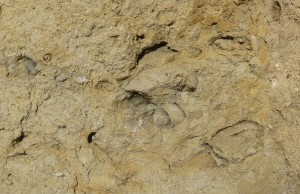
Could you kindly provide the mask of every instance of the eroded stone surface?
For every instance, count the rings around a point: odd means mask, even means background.
[[[4,0],[0,5],[1,42],[0,59],[0,193],[185,193],[300,193],[300,159],[299,102],[300,98],[299,63],[300,6],[297,0],[238,0],[214,1],[202,0],[114,1],[86,0],[39,2],[31,0],[22,1]]]

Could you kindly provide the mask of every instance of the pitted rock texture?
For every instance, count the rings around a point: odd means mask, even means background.
[[[118,1],[112,0],[80,0],[65,1],[3,0],[0,4],[0,138],[0,193],[74,193],[78,194],[109,193],[168,193],[172,194],[191,193],[222,194],[281,193],[300,194],[300,76],[300,4],[298,0],[146,0],[137,1],[129,0]]]

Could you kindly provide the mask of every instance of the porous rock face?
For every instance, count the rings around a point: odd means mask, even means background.
[[[300,56],[300,0],[147,0],[136,1],[130,0],[57,0],[47,1],[25,0],[3,0],[0,4],[0,75],[0,193],[87,193],[162,193],[179,194],[184,193],[231,194],[300,193]]]

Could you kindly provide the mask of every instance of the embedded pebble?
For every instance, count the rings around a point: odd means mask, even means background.
[[[25,60],[26,60],[25,62],[25,66],[28,72],[33,75],[37,75],[38,71],[37,67],[37,63],[33,60],[30,58],[26,58]]]
[[[65,175],[64,172],[59,172],[54,175],[57,177],[63,177]]]
[[[83,76],[73,76],[73,80],[77,83],[82,84],[89,82],[89,79],[87,77]]]
[[[194,73],[190,74],[187,78],[186,83],[185,90],[189,91],[193,91],[196,90],[196,89],[198,85],[198,78],[196,74]]]

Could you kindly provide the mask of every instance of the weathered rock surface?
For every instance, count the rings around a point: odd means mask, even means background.
[[[231,193],[286,193],[295,194],[300,193],[300,56],[300,0],[294,0],[166,0],[148,1],[80,0],[65,1],[3,0],[0,4],[0,138],[0,193],[145,193]]]

